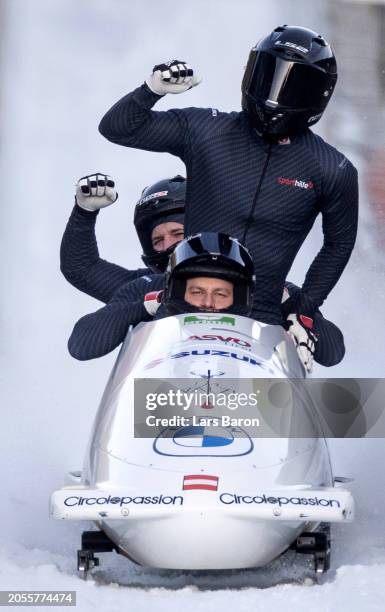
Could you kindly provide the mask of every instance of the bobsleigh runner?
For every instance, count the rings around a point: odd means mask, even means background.
[[[99,530],[82,532],[82,548],[78,552],[78,569],[83,576],[100,561],[94,554],[113,550],[146,567],[195,570],[214,570],[259,567],[267,564],[289,548],[314,556],[315,571],[322,574],[330,565],[330,523],[350,521],[353,517],[352,494],[334,480],[325,438],[317,432],[317,417],[300,392],[293,392],[294,401],[273,402],[273,386],[286,382],[294,387],[305,375],[293,343],[282,327],[262,324],[242,316],[198,313],[175,316],[140,325],[126,337],[103,396],[93,429],[83,471],[72,473],[73,483],[54,492],[51,498],[51,516],[56,519],[93,521]],[[239,424],[237,412],[215,406],[209,400],[188,410],[160,406],[155,410],[136,405],[134,418],[134,379],[158,384],[159,388],[175,379],[183,380],[184,392],[237,393],[237,383],[258,392],[258,383],[268,378],[271,393],[243,413],[254,418]],[[301,436],[291,436],[293,420],[300,421],[307,433]],[[261,434],[245,425],[258,423],[258,416],[266,426]],[[171,414],[189,417],[189,421],[168,419]],[[277,423],[281,433],[279,437],[273,431]]]

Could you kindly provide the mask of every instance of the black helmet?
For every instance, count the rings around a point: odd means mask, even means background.
[[[255,278],[253,261],[247,249],[235,239],[223,233],[205,232],[188,238],[179,243],[170,257],[166,273],[165,289],[163,297],[163,301],[169,314],[174,314],[181,312],[201,310],[193,307],[184,300],[186,280],[193,277],[209,277],[220,278],[233,283],[234,289],[234,297],[233,306],[226,310],[247,316],[251,311],[253,302]]]
[[[153,248],[151,237],[152,231],[158,224],[174,221],[184,224],[184,215],[186,191],[186,179],[179,175],[172,178],[163,179],[144,189],[139,200],[136,205],[134,213],[134,223],[143,251],[142,259],[146,266],[156,273],[165,272],[169,257],[175,247],[175,244],[165,251],[158,252]]]
[[[260,134],[273,137],[283,137],[301,133],[320,119],[330,99],[337,81],[337,68],[335,56],[330,46],[324,38],[315,32],[306,28],[285,25],[275,29],[270,35],[259,42],[250,52],[242,84],[242,109],[247,112],[252,123]]]

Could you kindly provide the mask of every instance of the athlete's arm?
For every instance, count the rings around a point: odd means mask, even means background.
[[[96,219],[99,211],[92,212],[82,209],[76,204],[73,209],[63,236],[60,251],[60,268],[68,282],[81,291],[105,303],[109,301],[118,288],[126,283],[149,273],[148,269],[129,270],[100,258],[95,232]]]
[[[323,246],[308,270],[302,289],[303,293],[315,307],[322,304],[339,279],[349,259],[356,240],[358,216],[358,184],[357,171],[348,160],[344,159],[337,168],[333,177],[328,180],[322,200],[321,208],[324,239]]]
[[[163,286],[163,275],[154,275],[153,280],[138,279],[121,287],[107,305],[93,313],[84,316],[76,323],[68,343],[68,348],[71,355],[78,360],[87,360],[103,356],[116,348],[125,338],[130,326],[134,326],[143,321],[150,321],[152,317],[144,306],[144,295],[150,290],[156,290]]]
[[[185,154],[186,142],[188,134],[186,118],[182,110],[176,109],[165,111],[151,111],[152,106],[163,97],[154,93],[144,84],[118,101],[103,117],[99,126],[100,133],[111,142],[129,147],[158,152],[168,152],[183,159]]]
[[[151,110],[155,103],[168,93],[175,94],[182,93],[198,84],[200,80],[186,63],[175,60],[170,62],[157,65],[144,84],[118,101],[105,115],[100,122],[99,129],[100,133],[112,142],[122,145],[151,151],[168,152],[183,159],[187,143],[188,133],[185,116],[181,110],[171,110],[164,112],[156,112]]]

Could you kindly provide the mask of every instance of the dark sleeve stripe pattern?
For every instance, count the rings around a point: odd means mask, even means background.
[[[62,239],[60,251],[60,264],[61,270],[67,281],[81,291],[105,303],[109,301],[118,288],[127,283],[148,273],[148,269],[129,270],[100,258],[95,233],[95,225],[98,212],[88,212],[75,205],[68,222]]]
[[[338,151],[309,130],[295,138],[288,145],[268,144],[252,129],[244,112],[225,113],[211,109],[184,108],[154,113],[152,107],[159,98],[143,86],[123,98],[108,111],[100,125],[100,131],[108,139],[121,145],[152,151],[165,151],[179,156],[185,162],[187,173],[187,187],[185,225],[186,235],[207,231],[223,232],[242,240],[246,233],[246,243],[255,263],[257,287],[252,315],[263,323],[282,324],[281,299],[284,282],[303,242],[310,231],[318,214],[323,214],[324,246],[309,267],[302,289],[308,303],[314,307],[321,305],[340,278],[352,251],[357,231],[358,189],[357,172],[349,161]]]
[[[320,140],[324,146],[317,148],[317,155],[324,174],[324,184],[320,202],[320,208],[322,216],[322,224],[324,236],[324,244],[307,272],[302,289],[313,301],[317,306],[321,305],[338,281],[351,255],[356,240],[358,221],[358,178],[357,171],[350,161],[332,147],[319,139],[313,136],[312,143],[316,146]]]
[[[143,321],[148,321],[152,319],[143,306],[143,300],[145,293],[163,288],[164,275],[154,275],[154,279],[149,282],[142,279],[135,280],[121,287],[107,305],[95,312],[82,317],[76,324],[68,342],[68,348],[71,355],[78,360],[90,360],[104,355],[115,349],[125,338],[130,326],[134,326]]]
[[[153,93],[146,85],[142,85],[118,101],[104,116],[99,125],[99,132],[110,141],[124,146],[133,147],[145,150],[163,152],[167,151],[183,159],[188,133],[184,114],[176,109],[171,111],[154,113],[150,108],[162,97]]]
[[[321,365],[328,367],[336,365],[342,360],[345,354],[344,338],[340,329],[333,323],[324,318],[320,312],[316,312],[314,316],[314,332],[318,334],[319,339],[316,344],[314,356],[315,361]]]

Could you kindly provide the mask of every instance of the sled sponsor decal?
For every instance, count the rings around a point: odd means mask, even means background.
[[[218,497],[222,503],[227,505],[234,504],[259,504],[285,506],[320,506],[324,507],[337,508],[341,507],[340,501],[332,498],[304,497],[294,497],[278,496],[279,497],[263,494],[254,496],[246,495],[238,495],[234,493],[223,493]]]
[[[195,324],[219,324],[235,326],[235,318],[225,315],[189,315],[184,317],[184,325]]]
[[[154,441],[153,446],[153,450],[158,454],[173,457],[229,457],[242,456],[250,453],[254,447],[253,441],[245,430],[239,427],[230,427],[226,428],[216,427],[192,426],[180,427],[176,432],[170,426],[161,431]]]
[[[190,356],[215,356],[224,357],[237,360],[255,366],[264,367],[264,364],[247,355],[239,355],[235,352],[218,350],[212,349],[204,349],[200,350],[199,349],[195,350],[187,351],[183,351],[176,353],[170,354],[166,356],[156,359],[150,362],[144,366],[144,370],[150,369],[165,361],[168,358],[173,359],[177,359],[184,358]]]
[[[218,489],[219,478],[217,476],[205,475],[199,474],[201,475],[185,475],[183,479],[183,490],[206,490],[217,491]]]
[[[314,187],[314,183],[311,181],[307,181],[282,177],[278,177],[277,180],[278,184],[283,185],[289,186],[298,187],[306,190],[315,188]]]
[[[233,434],[229,430],[217,427],[213,428],[201,426],[187,426],[181,428],[174,434],[173,439],[174,443],[180,446],[191,448],[202,448],[226,446],[233,443],[234,439]]]
[[[145,504],[183,505],[183,496],[164,496],[161,494],[157,496],[137,496],[133,497],[127,496],[115,496],[111,495],[99,497],[91,497],[73,496],[67,497],[64,501],[65,506],[70,507],[87,505],[85,506],[95,505],[104,506],[112,504],[122,506],[129,504]]]
[[[196,335],[190,336],[185,341],[192,341],[196,340],[200,341],[211,340],[223,342],[229,344],[234,344],[242,348],[248,348],[252,345],[247,341],[239,338],[228,336],[217,335],[211,334],[205,334],[200,336]]]

